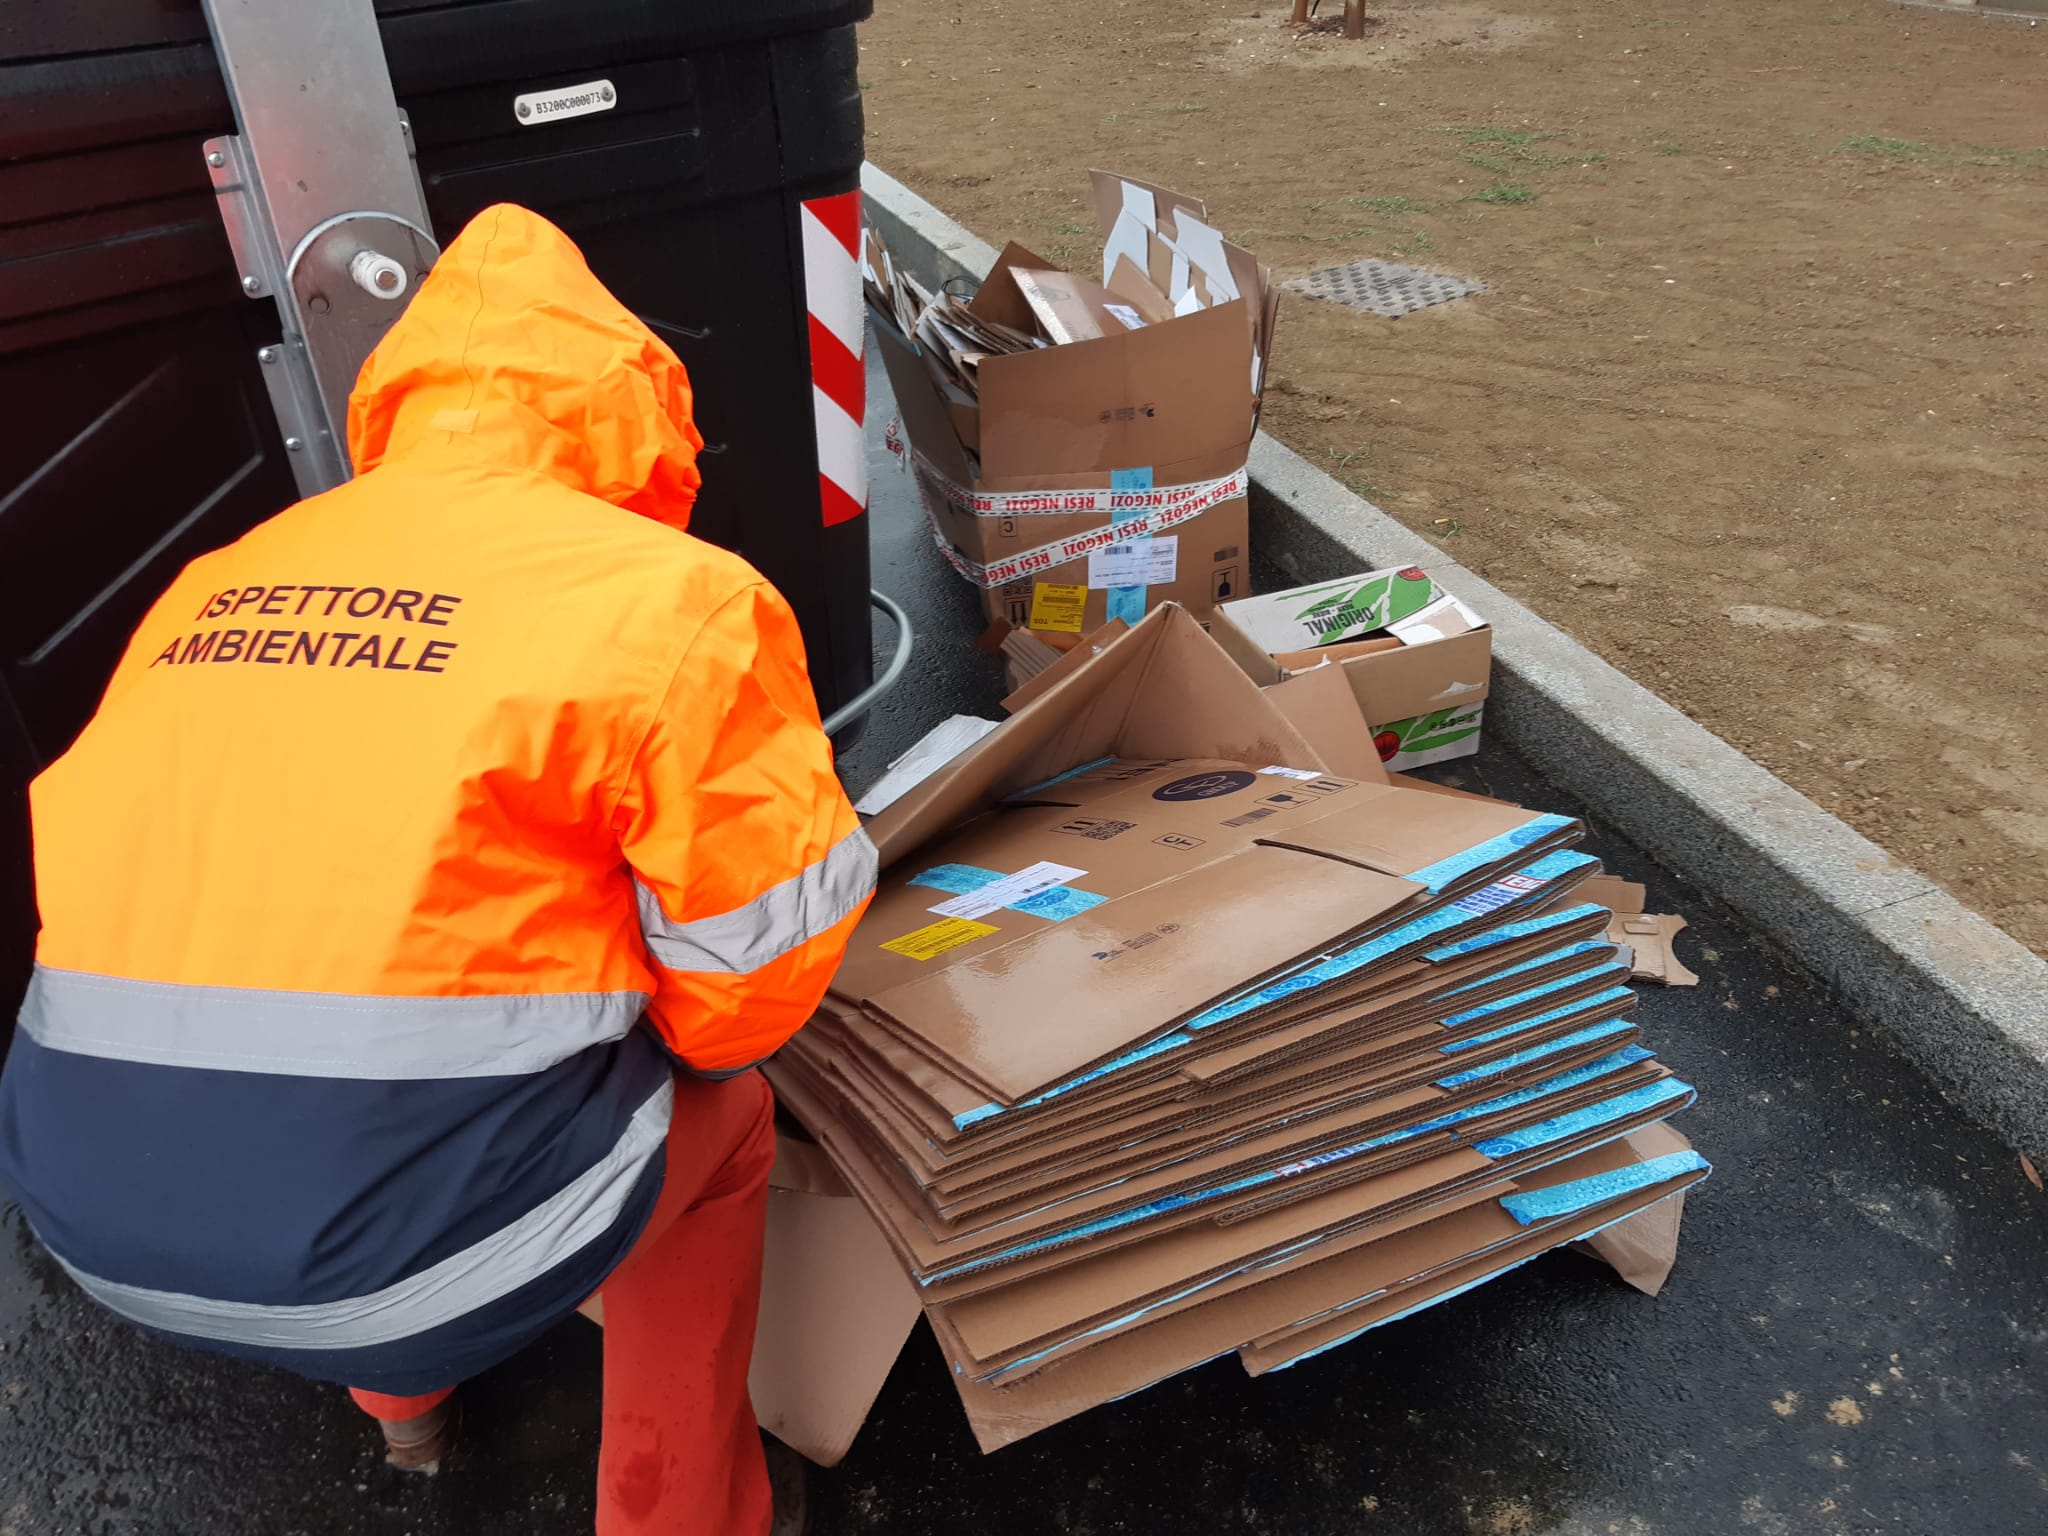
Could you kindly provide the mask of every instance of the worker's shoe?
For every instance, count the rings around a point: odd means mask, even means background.
[[[772,1437],[764,1434],[763,1445],[772,1495],[772,1517],[770,1536],[804,1536],[808,1529],[808,1508],[807,1493],[808,1465],[801,1455]]]
[[[461,1420],[460,1395],[452,1395],[426,1413],[412,1419],[400,1421],[379,1420],[387,1446],[387,1462],[396,1469],[434,1475],[453,1448]]]

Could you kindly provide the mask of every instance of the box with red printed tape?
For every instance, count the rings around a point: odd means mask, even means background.
[[[1267,269],[1216,233],[1199,201],[1097,171],[1094,191],[1107,246],[1102,284],[1066,274],[1019,245],[1007,247],[971,302],[926,293],[898,275],[872,240],[867,255],[877,338],[901,414],[898,447],[909,461],[939,549],[958,572],[981,588],[988,617],[1048,634],[1079,635],[1116,619],[1132,624],[1169,599],[1206,619],[1216,605],[1249,592],[1246,465],[1276,318],[1277,294]]]

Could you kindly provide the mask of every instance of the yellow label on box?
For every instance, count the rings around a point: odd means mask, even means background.
[[[1034,587],[1029,623],[1031,629],[1080,634],[1083,627],[1089,588],[1083,585],[1036,583]]]
[[[1000,931],[996,926],[960,918],[948,918],[883,943],[880,948],[922,962],[975,939]]]

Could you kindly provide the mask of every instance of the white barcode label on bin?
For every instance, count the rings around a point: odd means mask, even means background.
[[[617,105],[616,90],[610,80],[596,80],[577,85],[518,95],[514,102],[515,117],[523,125],[531,126],[542,122],[579,117],[612,110]]]

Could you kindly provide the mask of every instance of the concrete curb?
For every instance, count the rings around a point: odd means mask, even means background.
[[[2048,1163],[2048,963],[1590,651],[1263,432],[1252,448],[1252,524],[1262,551],[1304,583],[1380,566],[1421,563],[1489,619],[1495,630],[1495,681],[1487,710],[1487,729],[1673,870],[1679,871],[1825,980],[1968,1111],[2037,1159]],[[871,164],[862,173],[868,218],[906,270],[932,288],[950,279],[980,280],[998,252]]]

